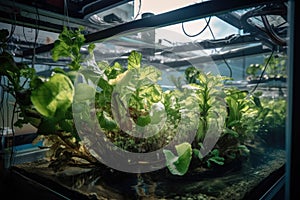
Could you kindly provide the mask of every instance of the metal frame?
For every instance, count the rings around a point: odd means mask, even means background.
[[[189,21],[206,17],[214,15],[218,16],[231,11],[250,7],[274,3],[279,3],[286,2],[283,0],[245,0],[241,1],[229,0],[214,0],[196,4],[172,11],[165,13],[129,22],[122,24],[96,32],[89,34],[85,35],[87,45],[89,43],[100,41],[112,37],[116,35],[133,33],[137,32],[142,29],[153,28],[158,28],[183,22]],[[48,45],[42,46],[35,49],[36,54],[50,51],[53,47],[53,43]],[[34,51],[31,49],[23,52],[22,56],[24,57],[32,55]]]
[[[247,56],[265,53],[271,52],[271,50],[269,49],[262,48],[262,46],[255,46],[253,47],[245,48],[240,50],[232,51],[230,51],[226,53],[219,55],[221,54],[212,55],[208,56],[204,56],[188,59],[187,59],[180,61],[168,62],[164,62],[164,65],[175,68],[178,67],[182,67],[191,65],[191,63],[195,64],[199,63],[203,63],[208,62],[213,60],[214,61],[222,60],[226,59],[235,58],[243,56]],[[154,62],[155,64],[155,61],[151,61]]]
[[[37,1],[16,0],[14,1],[10,0],[0,1],[0,21],[12,24],[33,28],[37,28],[41,30],[49,31],[53,32],[60,33],[63,28],[64,24],[66,24],[70,27],[76,28],[80,25],[85,26],[88,32],[93,32],[101,30],[100,26],[89,22],[87,18],[95,13],[102,12],[109,9],[125,3],[133,1],[134,0],[102,0],[92,1],[75,12],[70,9],[68,12],[68,16],[65,16],[63,12],[64,7],[54,12],[40,5],[45,3]],[[107,24],[104,28],[108,28]],[[69,0],[65,2],[69,2]]]
[[[300,138],[299,131],[300,133],[298,122],[299,124],[299,117],[297,112],[300,108],[298,102],[300,101],[299,94],[295,85],[297,79],[299,78],[300,74],[299,66],[300,64],[299,60],[295,56],[299,55],[299,49],[296,44],[299,44],[299,29],[294,28],[296,27],[295,21],[299,19],[299,12],[296,12],[295,6],[299,5],[299,1],[293,0],[288,0],[288,19],[290,27],[289,28],[289,33],[288,56],[288,70],[289,68],[288,75],[289,79],[288,80],[288,104],[286,134],[286,145],[287,155],[286,174],[285,197],[286,200],[293,199],[299,195],[298,181],[300,177],[299,174],[299,170],[300,166],[299,161],[299,154],[300,150],[299,145]]]

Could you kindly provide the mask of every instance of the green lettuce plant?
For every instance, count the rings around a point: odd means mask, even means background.
[[[287,111],[286,113],[287,104],[286,97],[280,96],[275,98],[261,95],[263,94],[258,91],[256,95],[260,97],[259,105],[257,107],[256,112],[252,114],[252,119],[250,115],[245,119],[245,124],[247,124],[247,132],[251,133],[262,138],[267,144],[275,145],[284,146],[285,137],[283,133],[285,132],[286,117]],[[254,122],[253,118],[257,119]]]
[[[201,115],[197,133],[192,145],[193,151],[193,165],[189,167],[195,168],[200,167],[210,168],[214,165],[223,165],[238,159],[242,159],[248,156],[250,152],[247,146],[248,142],[254,139],[256,132],[262,128],[267,119],[266,117],[271,111],[271,109],[266,109],[266,104],[263,108],[260,96],[250,94],[246,90],[244,91],[234,87],[225,87],[221,84],[228,78],[213,75],[209,73],[205,73],[193,67],[189,67],[185,72],[187,81],[192,88],[195,94]],[[216,144],[207,155],[203,156],[201,150],[206,147],[203,144],[205,136],[210,133],[210,129],[214,124],[219,124],[218,129],[214,129],[221,132],[218,140]],[[277,127],[284,124],[283,122],[284,118],[280,117],[281,120],[278,120]],[[285,113],[281,106],[277,108],[283,113]],[[221,117],[225,115],[225,119]],[[257,127],[254,129],[254,125]],[[186,164],[185,166],[190,166]]]
[[[1,29],[1,66],[0,70],[1,76],[5,76],[10,82],[6,90],[15,98],[16,108],[16,113],[20,116],[15,125],[21,127],[25,124],[29,123],[36,127],[38,136],[36,142],[44,139],[44,146],[50,148],[47,158],[51,160],[50,166],[55,170],[61,170],[69,164],[74,163],[74,159],[81,159],[90,163],[97,163],[97,161],[85,148],[81,143],[79,139],[73,122],[72,109],[71,105],[73,101],[74,92],[74,88],[72,80],[74,71],[79,68],[79,63],[83,61],[79,50],[83,43],[84,39],[83,35],[80,33],[81,29],[75,31],[67,30],[65,27],[53,49],[53,56],[55,61],[58,55],[71,57],[70,72],[66,72],[60,69],[54,69],[53,74],[49,77],[41,77],[36,74],[35,69],[21,62],[15,62],[13,55],[6,50],[6,44],[8,36],[8,31]]]
[[[95,122],[90,117],[91,113],[95,114],[97,121],[106,137],[116,146],[128,151],[140,153],[149,152],[163,148],[167,167],[172,174],[183,176],[190,170],[199,167],[210,168],[223,165],[250,154],[246,144],[247,140],[253,136],[249,127],[252,116],[261,119],[262,124],[272,114],[277,114],[270,109],[265,113],[259,98],[236,88],[225,88],[222,83],[228,78],[202,72],[194,67],[189,67],[185,72],[187,87],[180,87],[176,89],[163,91],[162,87],[158,84],[162,74],[160,70],[152,66],[144,65],[142,54],[137,51],[132,51],[128,57],[126,67],[117,62],[110,64],[103,61],[87,67],[86,62],[88,58],[82,55],[80,50],[86,40],[82,34],[83,28],[79,26],[78,30],[63,29],[51,52],[53,60],[57,61],[61,58],[69,58],[68,70],[54,69],[51,77],[41,77],[36,74],[34,69],[21,63],[14,62],[12,55],[5,51],[1,52],[1,75],[5,75],[11,83],[8,90],[15,98],[19,108],[20,120],[15,124],[21,126],[25,123],[30,123],[38,129],[38,140],[44,140],[44,147],[50,147],[46,157],[50,160],[50,166],[56,171],[62,170],[71,165],[100,165],[99,161],[84,146],[74,122],[74,116],[78,117],[82,126],[90,134]],[[164,148],[170,141],[188,138],[193,129],[197,129],[195,137],[191,144],[185,141],[175,146],[173,151]],[[219,138],[214,147],[204,156],[202,149],[206,148],[205,138],[212,136],[217,133]],[[92,57],[95,44],[90,44],[87,49]],[[7,32],[3,31],[1,33],[3,49]],[[148,137],[136,137],[147,133],[155,133]],[[24,86],[22,81],[24,77],[28,82],[28,87]],[[82,78],[82,82],[76,82],[78,77]],[[264,125],[258,124],[257,131]],[[181,136],[176,137],[178,128]],[[179,126],[183,121],[187,126]],[[74,102],[78,106],[72,108]],[[89,107],[93,102],[94,108]],[[190,112],[194,109],[198,112]],[[283,123],[279,119],[278,124]]]
[[[287,57],[286,55],[276,55],[269,58],[265,58],[263,63],[261,64],[250,64],[246,69],[246,74],[248,75],[247,79],[250,80],[257,80],[261,78],[264,79],[280,79],[285,80],[287,77],[286,65]],[[260,77],[262,73],[263,73],[263,77]]]

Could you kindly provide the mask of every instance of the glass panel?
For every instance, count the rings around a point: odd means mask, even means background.
[[[10,160],[5,167],[12,167],[14,171],[35,181],[42,183],[60,195],[70,198],[75,194],[82,198],[109,199],[259,199],[278,180],[283,176],[286,159],[285,140],[287,86],[287,37],[286,4],[268,4],[187,21],[183,23],[177,21],[168,26],[131,29],[101,40],[85,42],[84,39],[107,32],[96,32],[84,35],[85,30],[64,29],[60,35],[53,35],[55,42],[50,50],[25,57],[14,47],[19,47],[25,52],[31,46],[21,46],[20,41],[2,40],[1,55],[7,59],[1,69],[1,92],[2,96],[1,121],[1,138],[5,137],[6,132],[13,132],[16,125],[30,124],[36,128],[35,137],[30,148],[23,150],[19,145],[1,146],[1,152],[9,152],[15,147],[16,153],[3,158]],[[188,1],[183,4],[174,1],[173,7],[151,7],[150,1],[135,1],[135,14],[149,12],[157,14],[200,2]],[[135,20],[129,15],[123,20],[104,11],[89,18],[92,23],[101,24],[104,16],[111,16],[110,28]],[[24,33],[17,27],[15,35],[25,41],[28,28]],[[37,40],[40,45],[45,44],[45,33],[41,32]],[[133,4],[114,7],[115,11],[128,6],[132,9]],[[18,106],[5,107],[11,101]],[[43,150],[38,152],[36,144]],[[13,122],[19,122],[14,126],[8,119]],[[14,70],[18,65],[21,70]]]

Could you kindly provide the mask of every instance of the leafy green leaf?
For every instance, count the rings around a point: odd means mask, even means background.
[[[212,162],[219,165],[224,165],[224,160],[225,160],[224,158],[219,156],[219,150],[217,149],[215,149],[211,151],[210,154],[211,157],[207,160],[207,163],[208,167],[211,167],[211,162]]]
[[[166,150],[164,149],[163,151],[165,155],[167,166],[171,173],[175,175],[179,175],[181,176],[185,174],[188,170],[189,166],[192,156],[192,151],[191,144],[185,142],[181,144],[175,146],[178,156],[175,156],[170,150]]]
[[[92,54],[94,49],[95,49],[96,45],[93,43],[92,43],[88,45],[88,51],[91,55]]]
[[[104,111],[103,111],[102,115],[99,116],[99,121],[101,128],[108,130],[112,130],[116,128],[117,126],[116,122],[109,116],[109,114]]]
[[[75,89],[74,100],[79,101],[85,101],[91,99],[93,99],[95,95],[95,89],[91,86],[85,83],[80,83],[76,85]]]
[[[74,121],[70,119],[63,119],[65,120],[60,120],[59,123],[60,128],[65,131],[69,132],[73,132],[74,130],[74,126],[73,128],[74,122]]]
[[[85,38],[83,34],[80,32],[84,29],[81,25],[77,30],[68,29],[67,27],[63,27],[63,30],[56,41],[54,43],[54,47],[52,50],[52,58],[55,62],[56,61],[60,58],[64,57],[68,57],[72,60],[70,64],[67,66],[69,66],[71,70],[77,70],[81,67],[80,63],[83,61],[82,56],[80,52],[80,48],[84,45]],[[88,48],[90,54],[94,47],[95,46],[91,45]]]
[[[59,67],[57,67],[53,69],[54,74],[55,73],[59,73],[66,74],[66,71],[63,69]]]
[[[41,122],[38,127],[38,132],[36,133],[43,135],[55,134],[57,130],[57,123],[59,121],[55,118],[43,118]]]
[[[140,72],[139,79],[141,81],[146,82],[145,84],[144,82],[144,86],[146,84],[151,84],[155,83],[160,79],[161,79],[162,72],[158,69],[152,66],[148,66],[141,68],[139,74]]]
[[[138,88],[139,90],[139,96],[140,98],[144,98],[151,102],[157,102],[161,100],[162,96],[162,90],[160,86],[156,84],[152,84],[154,85],[149,85]]]
[[[123,78],[129,77],[133,74],[127,72],[130,72],[128,71],[125,72],[120,74],[119,73],[115,79],[111,79],[107,82],[111,85],[115,85],[124,80],[123,79]],[[127,75],[128,73],[128,77]],[[128,78],[126,80],[124,79],[126,81]]]
[[[253,99],[255,103],[256,106],[258,107],[262,107],[260,100],[258,97],[254,96]]]
[[[141,126],[145,127],[144,126],[148,125],[151,121],[151,119],[149,115],[145,115],[147,116],[139,116],[137,119],[137,125]]]
[[[0,32],[0,41],[4,43],[7,39],[7,38],[9,35],[9,31],[6,29],[1,29]]]
[[[60,112],[64,112],[68,109],[71,104],[73,100],[74,90],[73,85],[70,79],[66,75],[60,74],[54,74],[50,79],[39,86],[34,90],[32,92],[31,96],[31,100],[36,109],[45,117],[53,117]]]
[[[139,69],[141,66],[142,54],[136,51],[132,51],[129,56],[128,59],[128,68],[129,70],[134,69]]]
[[[200,159],[202,159],[203,158],[199,149],[193,149],[193,154]]]
[[[103,62],[98,64],[100,68],[104,68],[104,72],[108,78],[109,79],[114,79],[120,74],[124,72],[124,68],[117,62],[115,62],[113,66],[109,66],[105,63]]]
[[[233,131],[233,130],[228,128],[224,128],[224,134],[228,134],[232,136],[237,138],[239,135],[239,133],[235,131]]]

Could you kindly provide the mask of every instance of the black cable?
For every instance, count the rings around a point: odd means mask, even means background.
[[[13,140],[12,138],[11,152],[10,161],[9,163],[11,167],[12,165],[14,153],[15,139],[14,121],[14,119],[17,106],[17,104],[15,101],[13,108],[13,110],[11,120],[11,124],[12,136]]]
[[[278,36],[274,31],[270,24],[269,23],[269,22],[266,16],[264,15],[261,16],[262,20],[262,21],[266,30],[266,34],[270,37],[273,42],[281,46],[283,46],[287,45],[287,42],[283,39]]]
[[[1,97],[0,104],[2,105],[3,104],[4,96],[4,89],[5,89],[3,85],[2,84],[2,76],[0,76],[0,85],[2,89],[1,90]],[[2,108],[1,106],[0,111]]]
[[[36,24],[35,33],[34,45],[33,49],[32,62],[32,67],[33,69],[35,64],[36,48],[37,40],[39,32],[39,23],[40,19],[38,9],[36,5],[35,9],[36,7],[36,15],[37,13],[35,21]]]
[[[133,20],[137,19],[137,18],[140,14],[142,3],[142,2],[143,1],[139,0],[138,12],[137,13]]]
[[[26,36],[25,32],[25,28],[23,23],[23,29],[22,30],[24,38],[27,43],[29,43]]]
[[[222,54],[221,56],[226,66],[229,70],[229,77],[232,78],[232,70],[230,66]],[[209,30],[214,40],[216,40],[215,36],[209,24],[208,26]]]
[[[10,117],[9,116],[9,92],[6,92],[4,103],[7,105],[5,105],[7,109],[6,110],[6,124],[4,126],[4,131],[6,131],[6,134],[3,136],[5,137],[9,140],[9,126],[10,128],[9,121]],[[9,81],[7,81],[7,86],[9,89]],[[7,148],[5,147],[6,145],[4,142],[4,148]],[[10,148],[12,147],[8,146],[8,148]],[[8,145],[9,145],[9,141],[8,143]]]
[[[232,69],[222,54],[221,56],[225,64],[229,71],[229,77],[232,78],[232,73],[233,75]]]
[[[278,28],[288,23],[287,22],[287,21],[283,22],[281,24],[277,25],[277,29]]]
[[[249,29],[253,31],[258,32],[266,36],[270,39],[273,44],[283,46],[287,44],[285,39],[280,37],[273,29],[270,25],[266,17],[266,15],[278,15],[282,16],[286,15],[287,11],[284,5],[280,4],[276,5],[277,4],[271,4],[269,5],[261,6],[247,12],[241,16],[241,22],[243,25],[245,29]],[[261,27],[253,23],[253,22],[249,19],[253,17],[257,17],[260,16],[264,25],[265,26]]]
[[[185,29],[184,26],[184,22],[180,23],[182,24],[182,30],[185,35],[189,37],[194,37],[198,36],[203,33],[206,29],[208,26],[209,28],[210,19],[211,21],[211,15],[207,21],[205,17],[206,24],[204,28],[199,32],[193,35],[188,34]]]
[[[0,127],[2,131],[1,132],[1,136],[4,136],[4,128],[5,126],[4,123],[5,125],[4,114],[5,116],[4,111],[4,100],[5,94],[4,90],[5,88],[3,84],[2,86],[2,81],[4,85],[5,84],[5,80],[2,79],[2,75],[0,78],[0,84],[2,88],[1,91],[1,96],[0,105],[1,103],[0,112],[1,113],[0,116],[1,116],[2,126]]]
[[[30,78],[26,78],[22,85],[20,86],[23,88],[28,80]],[[26,38],[26,35],[24,29],[24,25],[23,28],[23,35],[24,37],[26,42],[28,42]],[[24,63],[23,59],[25,58],[23,56],[21,59],[21,63],[22,61]]]
[[[249,94],[252,94],[257,88],[259,84],[260,84],[264,74],[266,70],[271,59],[272,58],[275,51],[275,49],[274,47],[266,63],[260,76],[258,81],[253,89]]]
[[[66,17],[67,25],[68,26],[70,26],[69,17],[68,13],[68,9],[67,0],[64,0],[64,16]],[[64,27],[65,25],[65,23],[64,25],[65,21],[64,19],[63,24]]]
[[[16,25],[16,13],[14,13],[13,18],[14,22],[11,26],[11,28],[10,33],[6,40],[6,42],[10,41],[10,40],[12,37],[15,31]]]

